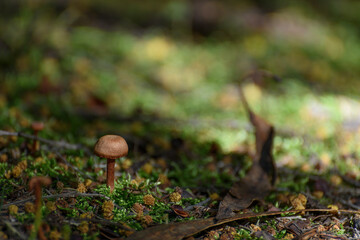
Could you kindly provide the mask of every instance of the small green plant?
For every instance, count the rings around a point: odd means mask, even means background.
[[[249,239],[256,239],[251,236],[251,231],[246,229],[240,228],[237,232],[235,236],[235,238],[236,240]]]
[[[340,227],[340,229],[335,231],[336,234],[340,236],[345,234],[346,230],[346,228],[345,230],[343,224],[340,223],[338,226]]]
[[[92,199],[89,197],[78,197],[75,205],[76,208],[80,209],[85,212],[92,212],[94,210],[94,206],[91,206],[90,203]]]
[[[287,234],[287,230],[280,230],[282,231],[278,231],[274,237],[277,239],[284,239],[285,235]]]

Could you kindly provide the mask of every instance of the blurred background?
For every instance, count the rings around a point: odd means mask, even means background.
[[[240,101],[238,89],[241,83],[252,108],[276,127],[281,136],[308,135],[320,140],[337,139],[327,150],[336,146],[345,153],[358,153],[359,142],[360,106],[358,101],[360,85],[360,2],[349,0],[288,1],[282,0],[225,1],[209,0],[178,1],[160,0],[133,1],[65,0],[6,0],[0,2],[0,99],[1,117],[5,128],[20,130],[33,119],[46,119],[54,125],[54,131],[61,128],[65,133],[67,121],[80,118],[97,119],[94,129],[102,129],[102,119],[111,118],[118,124],[126,123],[124,128],[140,132],[144,122],[152,122],[159,127],[169,126],[174,131],[189,132],[201,139],[215,139],[226,150],[232,150],[251,137],[246,117]],[[279,77],[278,81],[269,80],[241,82],[244,75],[264,69]],[[77,133],[92,137],[95,131],[89,126],[75,124],[72,134]],[[289,140],[288,148],[304,145],[302,139]]]

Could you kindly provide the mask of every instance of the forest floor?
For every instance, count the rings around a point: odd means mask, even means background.
[[[244,28],[240,35],[231,40],[199,40],[158,28],[134,31],[92,20],[84,19],[70,6],[60,13],[45,5],[39,8],[23,7],[17,15],[0,22],[1,69],[0,110],[0,239],[184,239],[360,239],[360,104],[352,94],[357,90],[359,36],[346,24],[331,25],[323,19],[311,17],[298,9],[286,8],[276,14],[252,17],[267,17],[262,28]],[[121,135],[128,143],[128,155],[115,160],[115,187],[112,193],[107,185],[107,160],[94,155],[94,146],[99,138],[108,134]],[[286,26],[289,21],[299,30],[295,35]],[[42,130],[34,130],[34,123],[42,123]],[[347,37],[338,38],[340,33]]]
[[[320,131],[314,134],[298,133],[275,127],[275,137],[268,133],[271,125],[263,120],[252,125],[239,121],[240,127],[230,127],[228,136],[234,143],[232,149],[227,150],[217,141],[208,137],[211,131],[227,132],[216,126],[208,132],[201,123],[207,127],[212,124],[194,120],[189,122],[168,118],[162,118],[155,114],[144,114],[140,109],[127,117],[95,111],[90,105],[90,111],[75,109],[70,112],[61,110],[54,103],[32,110],[42,116],[44,127],[36,136],[32,127],[33,119],[20,110],[23,105],[8,107],[3,97],[1,125],[5,127],[0,132],[1,138],[0,167],[1,179],[1,238],[20,239],[34,238],[39,231],[48,239],[119,239],[126,236],[132,239],[157,239],[161,236],[170,239],[194,238],[199,239],[275,239],[312,238],[355,239],[359,237],[358,226],[359,217],[358,213],[360,196],[359,185],[358,155],[356,151],[358,131],[336,131],[336,137]],[[99,137],[106,134],[116,134],[124,137],[129,147],[129,155],[116,160],[115,172],[116,180],[113,193],[106,185],[106,159],[97,157],[93,152],[93,147]],[[35,194],[30,188],[30,181],[36,176],[47,176],[52,182],[43,186],[40,214],[36,214]],[[252,171],[260,155],[271,155],[277,168],[271,169],[272,160],[265,160],[266,168],[259,168],[261,172]],[[230,188],[230,196],[241,199],[237,206],[225,199]],[[199,126],[197,131],[181,130],[194,125]],[[274,142],[270,149],[265,146],[269,139]],[[276,170],[275,184],[271,186],[271,178]],[[51,111],[58,111],[54,116]],[[230,136],[233,131],[236,137]]]

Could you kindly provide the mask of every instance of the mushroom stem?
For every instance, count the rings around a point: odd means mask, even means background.
[[[38,176],[30,179],[29,184],[29,188],[30,192],[32,190],[34,191],[35,199],[35,204],[36,210],[40,209],[42,201],[42,187],[43,185],[47,186],[51,184],[51,179],[48,177],[44,177]]]
[[[36,235],[38,235],[38,239],[41,240],[47,240],[46,236],[45,236],[43,228],[44,226],[43,225],[45,224],[41,224],[38,230],[38,234]]]
[[[33,154],[34,152],[35,154],[37,145],[38,141],[37,138],[39,131],[41,131],[44,127],[44,123],[42,122],[33,122],[31,126],[34,132],[34,136],[36,137],[33,141],[33,145],[31,150]]]
[[[125,139],[120,136],[114,135],[106,135],[102,137],[96,142],[96,143],[94,147],[94,153],[98,156],[102,158],[106,158],[107,160],[107,186],[110,187],[110,192],[112,192],[114,188],[114,175],[115,159],[125,156],[128,152],[128,146],[125,140]]]
[[[36,211],[41,207],[42,197],[42,188],[40,183],[37,183],[34,187],[35,203],[35,207]]]
[[[33,141],[32,149],[32,153],[35,153],[36,151],[37,141],[35,138]],[[34,136],[37,137],[38,136],[38,132],[40,131],[34,130]]]
[[[112,192],[114,188],[114,174],[115,168],[114,170],[115,166],[115,159],[107,159],[107,186],[111,187],[110,188],[110,192]]]
[[[36,237],[36,232],[38,235],[38,239],[42,240],[47,238],[44,235],[41,225],[42,217],[41,209],[42,199],[42,185],[47,186],[51,184],[51,179],[48,177],[35,176],[37,177],[32,177],[29,182],[29,190],[32,191],[33,189],[35,196],[35,205],[36,211],[35,218],[34,227],[31,234],[29,239],[35,239]]]

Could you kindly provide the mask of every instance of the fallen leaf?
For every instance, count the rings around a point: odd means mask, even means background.
[[[260,201],[267,196],[271,188],[271,185],[269,179],[266,174],[261,171],[259,166],[250,169],[246,177],[233,185],[221,203],[220,203],[218,212],[216,217],[218,220],[234,216],[236,212],[249,207],[252,203],[256,201]]]
[[[286,229],[290,232],[296,236],[302,235],[306,230],[306,227],[310,224],[306,221],[298,220],[293,220],[295,221],[290,221],[287,225],[286,223],[285,229]]]
[[[253,166],[260,165],[262,170],[271,180],[272,186],[275,182],[276,178],[276,168],[273,159],[272,154],[272,150],[273,140],[275,135],[275,131],[273,127],[266,121],[255,114],[249,109],[248,110],[249,117],[252,124],[255,128],[256,146],[256,154],[253,160]]]
[[[247,208],[255,201],[262,201],[269,193],[276,179],[276,170],[272,155],[272,148],[275,132],[273,127],[263,119],[252,112],[241,90],[240,91],[240,95],[244,106],[249,116],[250,121],[255,128],[256,146],[256,153],[253,160],[253,164],[246,176],[238,182],[233,185],[228,193],[220,204],[216,219],[222,219],[234,216],[235,212]]]
[[[159,225],[152,227],[150,227],[142,231],[134,233],[127,238],[129,240],[141,240],[145,239],[149,240],[154,239],[169,239],[167,240],[175,239],[173,240],[179,239],[179,240],[193,235],[206,229],[214,225],[216,219],[212,218],[196,220],[193,221]]]
[[[240,220],[269,216],[273,216],[290,213],[297,213],[300,211],[294,210],[287,211],[282,211],[263,213],[249,213],[236,215],[236,216],[220,220],[218,220],[215,218],[202,219],[184,222],[180,222],[168,224],[163,224],[148,228],[144,230],[131,234],[127,239],[130,240],[140,240],[144,239],[151,240],[161,239],[174,240],[179,240],[194,235],[203,231],[207,229],[227,223]],[[334,210],[328,209],[305,209],[304,212],[330,212]],[[351,210],[338,210],[338,213],[355,214],[359,211]],[[112,240],[119,240],[123,238],[115,238]]]
[[[182,208],[182,206],[178,205],[174,205],[170,207],[176,214],[180,216],[185,218],[189,217],[189,213]]]

